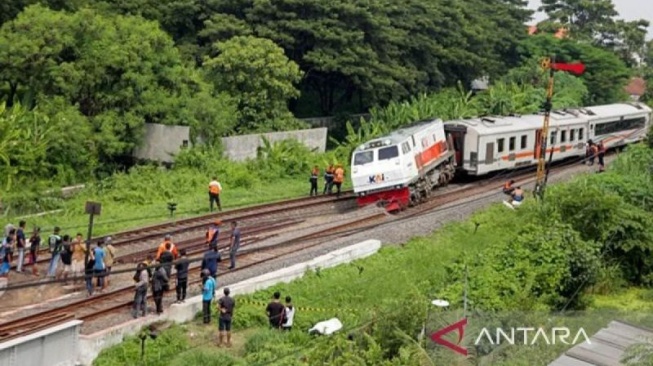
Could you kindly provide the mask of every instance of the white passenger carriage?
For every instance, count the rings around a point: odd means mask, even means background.
[[[517,168],[536,164],[539,157],[543,118],[543,114],[533,115],[502,117],[488,117],[449,121],[445,123],[445,130],[452,140],[456,154],[455,163],[458,170],[464,171],[471,175],[481,175],[494,171]],[[603,142],[607,149],[628,144],[642,139],[646,135],[651,117],[651,109],[642,103],[625,103],[557,111],[551,113],[547,151],[547,157],[553,150],[553,161],[560,160],[576,156],[581,157],[585,155],[587,141]]]
[[[454,177],[453,152],[449,147],[445,135],[442,120],[436,119],[417,122],[395,131],[390,134],[368,142],[358,147],[353,153],[351,171],[354,190],[358,197],[358,202],[360,206],[382,201],[390,211],[424,199],[435,186],[445,184]]]

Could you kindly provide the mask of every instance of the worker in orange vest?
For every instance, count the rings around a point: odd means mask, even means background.
[[[325,181],[325,185],[324,189],[323,194],[327,194],[327,190],[330,195],[332,192],[332,190],[334,178],[334,169],[333,164],[330,164],[325,171],[324,177]]]
[[[515,188],[511,186],[516,182],[513,180],[509,180],[504,184],[503,191],[504,194],[511,196]]]
[[[171,251],[173,255],[175,260],[179,257],[179,254],[176,247],[172,241],[171,235],[167,234],[169,235],[166,235],[164,241],[159,245],[155,259],[159,262],[161,254],[165,251],[166,251],[166,244],[170,242],[171,246],[170,252]]]
[[[309,181],[311,185],[309,196],[313,196],[313,192],[314,193],[316,197],[318,193],[318,183],[319,169],[317,165],[312,169]]]
[[[206,233],[206,242],[209,246],[210,247],[217,246],[220,232],[219,228],[221,224],[221,220],[216,220],[214,224],[209,227]]]
[[[335,170],[333,180],[335,185],[337,189],[337,197],[339,197],[341,192],[341,186],[344,181],[344,178],[345,172],[341,165],[339,164]]]
[[[217,176],[214,176],[212,181],[209,184],[209,191],[210,207],[210,211],[213,212],[213,206],[214,202],[215,202],[220,212],[221,211],[222,211],[221,207],[220,198],[219,196],[221,192],[222,188]]]

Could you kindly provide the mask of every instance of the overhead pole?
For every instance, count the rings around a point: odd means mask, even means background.
[[[548,71],[548,83],[546,93],[546,100],[544,104],[544,119],[540,139],[536,181],[534,193],[541,201],[544,197],[544,193],[549,171],[546,156],[549,138],[550,116],[552,109],[552,101],[554,89],[554,69],[552,66],[552,58],[544,58],[541,63],[542,68],[546,71]],[[552,161],[553,149],[552,147],[549,161]]]

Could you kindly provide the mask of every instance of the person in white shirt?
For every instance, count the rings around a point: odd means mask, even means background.
[[[292,330],[293,321],[296,310],[296,309],[292,304],[292,300],[290,296],[287,296],[285,299],[286,302],[284,310],[284,322],[282,325],[283,330],[288,331]]]
[[[220,198],[220,194],[222,190],[221,184],[218,180],[217,176],[214,176],[212,181],[209,184],[209,191],[210,209],[211,213],[213,211],[213,207],[214,203],[215,202],[220,212],[221,211],[222,211],[221,207]]]

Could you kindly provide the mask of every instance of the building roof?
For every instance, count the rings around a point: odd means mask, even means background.
[[[643,78],[639,77],[633,77],[630,82],[625,88],[625,91],[630,95],[641,96],[645,93],[646,89],[646,82]]]
[[[602,329],[590,338],[590,343],[584,342],[575,346],[550,364],[548,366],[617,366],[621,365],[620,360],[627,348],[633,344],[642,343],[649,339],[653,338],[653,330],[620,321],[611,321],[606,328]]]

